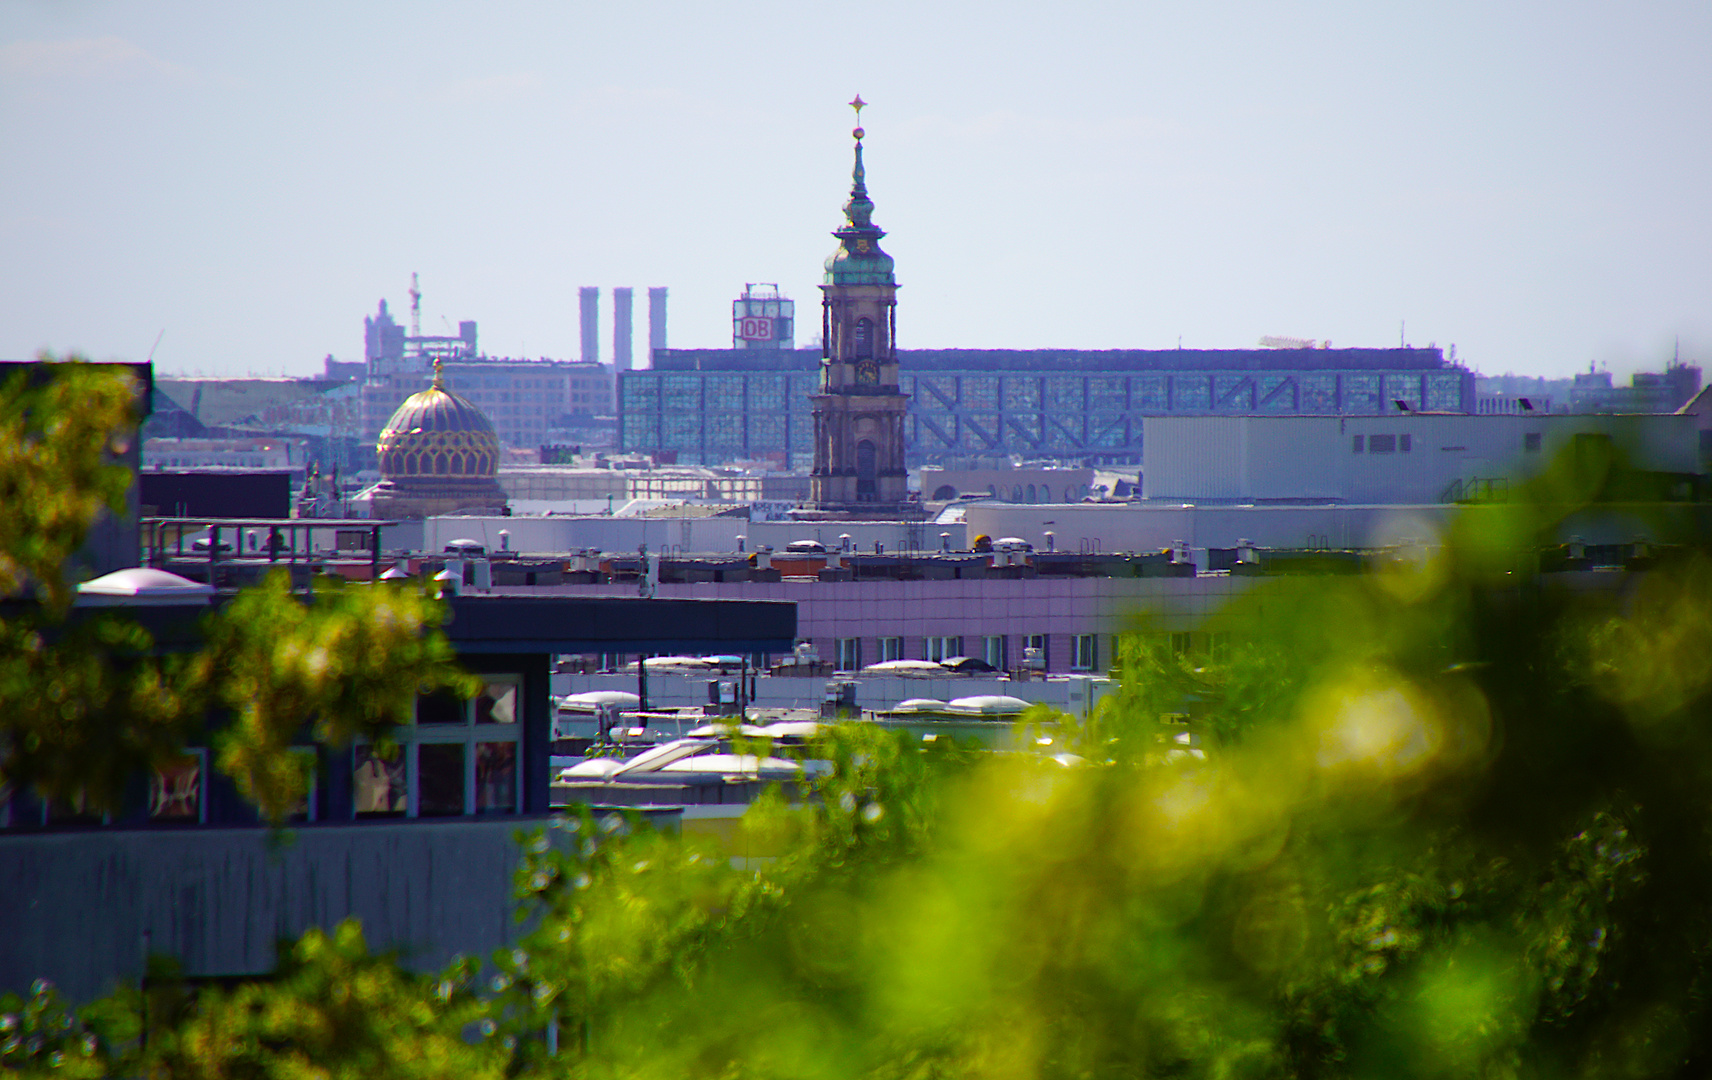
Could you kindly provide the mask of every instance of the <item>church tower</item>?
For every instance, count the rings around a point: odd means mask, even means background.
[[[900,392],[895,339],[896,286],[892,260],[878,245],[885,233],[871,222],[874,205],[866,191],[860,111],[865,104],[858,96],[851,104],[856,111],[853,184],[845,209],[846,223],[834,233],[840,247],[826,260],[823,284],[823,352],[818,393],[812,395],[815,435],[814,465],[811,477],[811,499],[818,514],[869,518],[895,516],[909,509],[904,431],[907,396]]]

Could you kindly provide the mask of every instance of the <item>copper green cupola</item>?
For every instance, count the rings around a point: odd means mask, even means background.
[[[879,241],[886,233],[871,222],[874,205],[866,190],[862,140],[866,134],[860,124],[860,110],[865,104],[858,96],[851,104],[856,110],[858,124],[852,132],[855,142],[852,192],[844,208],[847,223],[832,234],[840,240],[840,246],[825,262],[824,284],[880,285],[895,284],[893,259],[879,248]]]

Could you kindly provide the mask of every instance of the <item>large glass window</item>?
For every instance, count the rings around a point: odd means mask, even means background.
[[[1006,638],[1000,635],[982,637],[982,658],[987,664],[1004,671],[1008,666],[1006,660]]]
[[[1302,374],[1297,376],[1299,401],[1299,411],[1306,413],[1332,413],[1337,411],[1337,376],[1333,374]]]
[[[1088,434],[1087,444],[1091,447],[1115,449],[1128,445],[1128,426],[1123,415],[1090,415],[1088,419]]]
[[[965,408],[990,411],[997,409],[999,404],[998,387],[998,378],[990,376],[966,376],[961,379],[961,403]]]
[[[43,805],[43,823],[50,825],[97,825],[110,823],[110,815],[95,808],[88,799],[86,792],[79,790],[68,798],[46,800]]]
[[[517,806],[517,742],[484,741],[477,743],[477,753],[475,765],[475,809],[477,813],[500,812],[513,812]]]
[[[836,670],[845,672],[858,671],[862,668],[861,647],[861,642],[859,638],[841,638],[836,640],[836,657],[835,664]]]
[[[880,662],[892,661],[904,659],[903,637],[880,637],[877,642]]]
[[[1380,412],[1380,376],[1376,374],[1360,373],[1349,373],[1342,376],[1342,387],[1343,393],[1342,412],[1359,414]]]
[[[1088,409],[1096,411],[1120,412],[1127,408],[1125,379],[1121,377],[1091,377],[1087,379]]]
[[[1255,410],[1255,384],[1253,378],[1248,375],[1213,375],[1213,409],[1226,412],[1249,412]]]
[[[1074,636],[1072,666],[1073,670],[1082,671],[1094,671],[1098,666],[1097,648],[1097,634],[1079,634]]]
[[[1262,375],[1257,377],[1256,394],[1257,410],[1264,413],[1276,413],[1285,414],[1297,412],[1297,387],[1293,376],[1279,375]]]
[[[743,448],[744,423],[745,415],[740,409],[734,407],[729,411],[710,412],[705,418],[707,447],[711,451],[729,451],[735,454]]]
[[[398,744],[390,755],[367,743],[357,745],[354,764],[355,813],[359,817],[398,816],[449,816],[518,811],[519,796],[518,774],[523,682],[520,674],[485,675],[476,698],[468,700],[441,693],[418,697],[415,723],[401,727],[393,733]]]
[[[805,408],[801,413],[791,418],[789,434],[789,446],[793,454],[800,452],[808,454],[813,453],[814,423],[812,414]]]
[[[962,655],[961,638],[952,636],[929,636],[924,639],[924,660],[939,662]]]
[[[1381,411],[1388,411],[1393,408],[1396,401],[1403,401],[1411,410],[1418,411],[1424,407],[1421,398],[1422,384],[1420,376],[1415,374],[1388,374],[1383,377],[1384,387],[1384,399],[1382,403]]]
[[[749,375],[748,380],[748,396],[749,408],[754,411],[778,411],[787,407],[788,377],[775,375]]]
[[[702,381],[699,375],[670,375],[663,378],[662,395],[662,410],[668,413],[689,412],[700,414],[702,407]]]
[[[785,437],[785,417],[781,415],[751,414],[748,419],[749,425],[749,450],[753,453],[784,450],[786,446]]]
[[[1008,412],[1031,412],[1038,411],[1040,407],[1039,379],[1034,377],[1006,376],[1003,381],[1004,408]]]
[[[1459,372],[1430,372],[1425,375],[1426,391],[1425,407],[1431,411],[1460,411],[1462,407],[1462,378]]]
[[[659,407],[659,376],[626,374],[620,381],[622,399],[627,411],[651,409]]]
[[[705,387],[707,399],[719,409],[741,410],[744,406],[744,375],[719,374],[705,376]]]
[[[1172,409],[1177,412],[1204,412],[1211,410],[1211,379],[1204,375],[1172,375],[1171,379]]]
[[[417,811],[420,816],[456,816],[465,813],[466,743],[424,743],[418,747],[419,786]]]
[[[355,750],[354,777],[355,813],[357,817],[403,816],[407,812],[408,804],[404,749],[395,746],[389,756],[371,745],[358,745]]]
[[[692,450],[700,450],[703,422],[703,418],[699,410],[694,412],[674,411],[662,415],[660,447],[665,449]]]
[[[857,358],[870,358],[874,356],[874,344],[873,323],[871,319],[864,317],[858,319],[853,328],[853,356]]]
[[[206,752],[198,749],[174,757],[151,773],[148,815],[151,821],[191,823],[206,822],[206,804],[204,796],[204,780],[206,768]]]
[[[1049,669],[1050,665],[1048,634],[1026,635],[1023,640],[1025,663],[1043,670]]]
[[[955,401],[957,392],[955,380],[949,377],[937,377],[931,378],[918,376],[914,379],[911,406],[914,410],[922,412],[945,412],[950,410],[951,402]]]
[[[1079,376],[1050,376],[1045,379],[1046,407],[1048,411],[1061,413],[1068,412],[1081,412],[1085,407],[1085,380]]]
[[[1168,408],[1168,394],[1167,377],[1162,375],[1148,375],[1132,377],[1132,405],[1136,410],[1151,413],[1165,412]]]

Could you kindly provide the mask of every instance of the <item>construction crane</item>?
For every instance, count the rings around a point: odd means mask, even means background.
[[[411,300],[411,338],[420,338],[420,302],[421,294],[418,284],[418,273],[412,272],[412,284],[409,293]]]

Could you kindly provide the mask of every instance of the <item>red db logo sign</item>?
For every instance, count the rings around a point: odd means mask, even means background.
[[[768,341],[773,340],[773,329],[774,319],[746,317],[739,320],[738,335],[740,339],[750,341]]]

